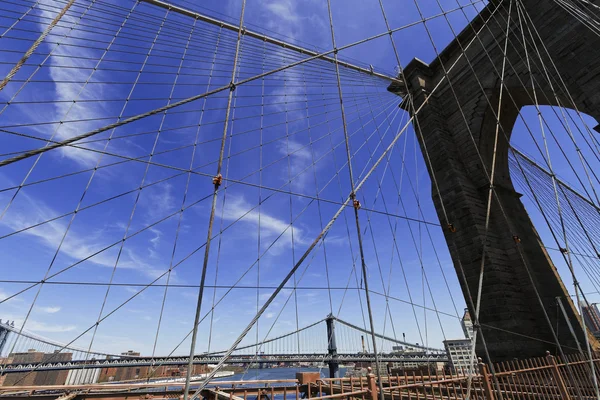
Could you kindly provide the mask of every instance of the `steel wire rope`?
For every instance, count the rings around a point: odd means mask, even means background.
[[[564,220],[562,213],[562,209],[558,192],[557,185],[550,158],[550,154],[547,145],[546,140],[542,129],[542,134],[547,157],[548,166],[550,170],[559,219],[560,230],[562,231],[565,252],[561,251],[562,256],[570,271],[572,278],[576,297],[580,310],[581,315],[583,315],[582,303],[579,297],[579,291],[583,292],[579,283],[576,277],[572,262],[571,256],[569,252],[569,243]],[[597,380],[594,363],[593,364],[590,344],[587,335],[584,330],[584,337],[587,351],[590,363],[589,364],[593,377],[593,381],[596,397],[600,400],[600,393]],[[557,244],[560,248],[560,244],[554,231],[549,224],[549,226],[552,234]],[[519,17],[521,14],[521,9],[518,7]],[[556,94],[554,91],[550,82],[551,88],[556,98]],[[582,157],[582,155],[577,147],[579,156]],[[588,302],[583,294],[584,301]],[[569,129],[569,135],[573,136]],[[563,359],[566,359],[563,353]]]
[[[35,51],[39,45],[43,42],[47,36],[61,18],[64,15],[74,2],[76,0],[70,0],[60,11],[55,17],[48,25],[36,40],[18,62],[14,66],[0,83],[0,91],[2,91],[27,60]]]
[[[308,89],[306,83],[304,79],[305,115],[309,140],[311,144],[309,149],[312,163],[315,166],[315,152],[312,143],[313,142],[311,132],[311,128],[308,97]],[[328,294],[330,314],[333,314],[333,302],[331,294],[331,287],[330,274],[325,240],[323,243],[323,256],[325,269],[326,281],[328,290]],[[317,200],[317,207],[319,219],[319,226],[322,231],[323,228],[323,221],[321,205],[321,201],[318,196],[319,192],[319,186],[316,165],[313,169],[313,175],[315,191],[315,195]],[[322,101],[325,97],[325,94],[323,86],[321,86],[321,91]],[[326,113],[329,105],[324,105],[325,111]]]
[[[252,327],[254,324],[289,280],[293,274],[316,246],[327,233],[335,221],[350,201],[350,195],[345,202],[344,206],[340,207],[325,227],[286,276],[277,288],[263,305],[260,310],[229,349],[225,353],[215,368],[204,380],[197,389],[193,396],[197,396],[224,363],[227,358],[235,349]],[[406,129],[408,125],[405,125],[395,137],[382,155],[377,160],[371,169],[371,172],[380,164],[386,154],[395,144],[400,136]],[[358,184],[355,188],[359,189],[369,177],[369,172]]]
[[[477,33],[476,34],[477,36]],[[510,61],[509,62],[510,64]],[[510,96],[510,93],[509,94]]]
[[[93,330],[92,335],[88,349],[88,353],[91,351],[97,330],[109,293],[122,252],[125,242],[125,238],[128,234],[129,229],[141,194],[141,190],[137,190],[136,197],[123,237],[110,278],[109,284],[106,288],[104,298],[99,313],[98,320]],[[95,171],[91,175],[80,201],[72,215],[71,219],[62,237],[53,259],[47,272],[43,280],[46,280],[49,272],[61,248],[68,233],[79,208],[95,175]],[[140,186],[144,184],[150,164],[146,164],[146,168]],[[153,145],[153,152],[156,147],[160,133],[160,127]],[[151,46],[145,59],[149,57],[152,50]],[[135,90],[135,83],[132,87],[129,96]],[[155,38],[159,36],[161,29],[159,28],[156,34]],[[124,112],[127,102],[126,102],[121,111],[121,115]],[[44,285],[39,285],[38,294],[41,290]],[[17,383],[23,380],[28,374],[22,377]],[[166,20],[168,14],[168,10],[163,19]],[[138,79],[143,69],[143,65],[138,75]],[[24,326],[28,318],[26,318],[22,326]],[[97,163],[99,163],[102,156],[101,154]],[[29,312],[30,313],[35,301],[34,301]],[[152,160],[152,153],[151,152],[150,161]],[[105,148],[107,147],[109,142],[107,142]]]
[[[427,19],[431,19],[439,17],[439,16],[444,15],[448,13],[453,12],[459,9],[454,9],[456,10],[450,10],[438,15],[435,15]],[[410,27],[410,26],[414,26],[417,23],[411,23],[413,24],[409,24],[402,27],[399,29],[404,29]],[[469,5],[473,4],[475,3],[469,3]],[[460,7],[461,9],[465,7],[467,6],[464,6],[464,7]]]
[[[547,194],[544,190],[545,186],[541,185],[535,189],[539,199],[543,199],[546,204],[550,204],[552,207],[552,197],[547,195]],[[586,273],[593,285],[596,289],[598,291],[600,287],[600,273],[596,272],[597,277],[591,276],[591,271],[587,270],[583,264],[582,267]],[[529,187],[527,187],[527,183],[523,177],[519,174],[519,178],[523,178],[523,186],[527,191],[528,196],[530,197],[533,202],[536,202],[530,191]],[[566,218],[570,227],[576,224],[570,218]],[[548,219],[553,221],[553,223],[557,224],[555,215],[551,215]],[[532,187],[535,182],[530,177],[529,182]],[[579,256],[579,253],[575,253],[571,251],[572,254]],[[594,256],[593,259],[597,260],[597,256]],[[561,252],[560,248],[555,251]],[[575,235],[573,238],[574,239],[578,238]],[[547,201],[549,197],[550,201]],[[589,260],[585,259],[587,260],[589,264]]]
[[[397,67],[399,70],[399,74],[402,78],[404,82],[408,82],[406,79],[395,41],[393,37],[393,33],[389,24],[388,18],[383,4],[382,0],[379,0],[378,2],[382,17],[389,35],[390,42],[394,55],[396,62]],[[412,93],[407,89],[406,99],[408,103],[412,104]],[[404,159],[405,151],[402,158],[403,168],[404,170]],[[395,178],[392,170],[392,176],[395,185]],[[422,339],[420,327],[418,327],[421,338]],[[400,193],[399,191],[398,199],[401,200]],[[379,390],[383,391],[382,386]],[[390,320],[392,317],[390,312],[390,314]],[[395,238],[393,243],[396,243]],[[423,16],[421,13],[421,20]],[[405,139],[405,146],[406,144],[406,137]],[[443,15],[447,18],[446,14]],[[414,314],[416,322],[416,313],[415,316]],[[382,400],[383,400],[383,393],[382,395]],[[444,10],[441,11],[444,13]],[[390,270],[391,272],[391,265]],[[414,313],[414,307],[413,310]]]
[[[7,28],[1,35],[0,33],[0,38],[4,37],[6,34],[20,22],[24,20],[27,15],[41,2],[38,0],[34,3],[32,1],[32,4],[27,11],[22,14],[20,14],[20,17],[16,19],[14,23],[7,27],[5,28]]]
[[[566,119],[562,104],[559,98],[556,94],[547,69],[543,62],[542,63],[543,72],[547,79],[554,94],[554,97],[561,110],[561,113],[565,122],[563,122],[554,108],[552,109],[560,122],[567,132],[577,151],[580,161],[585,172],[597,202],[600,202],[596,193],[595,186],[591,181],[588,170],[585,166],[586,164],[590,167],[577,144]],[[540,42],[546,53],[550,62],[557,74],[565,90],[564,93],[569,97],[571,105],[568,105],[573,107],[592,138],[591,132],[587,124],[584,120],[571,94],[559,73],[544,43],[540,37]],[[536,29],[527,13],[527,12],[521,4],[520,9],[523,14],[523,18],[528,17],[530,24],[526,24],[529,34],[532,39],[532,44],[541,62],[542,60],[542,56],[538,47],[535,42],[530,26],[533,26],[539,38],[539,34]],[[577,172],[571,164],[569,158],[565,154],[565,158],[572,169],[587,195],[591,197],[588,192],[586,187],[580,179]],[[594,152],[576,123],[575,125],[593,153],[600,162],[599,156],[600,152]],[[592,167],[591,171],[597,181],[600,182]],[[552,132],[552,130],[544,118],[544,122],[550,132]],[[564,153],[562,146],[558,145],[559,149]],[[553,135],[554,140],[558,142],[554,134]],[[571,116],[572,123],[575,122]],[[571,115],[567,113],[566,115]]]
[[[546,319],[550,325],[550,328],[557,343],[558,348],[562,353],[562,348],[560,342],[558,342],[558,340],[554,331],[552,325],[549,321],[549,319],[545,310],[543,307],[543,304],[540,297],[536,287],[533,285],[534,293],[535,291],[537,298],[538,296],[538,300],[542,306],[543,311]],[[519,251],[521,257],[524,262],[525,262],[526,269],[531,281],[531,276],[521,249],[519,245],[517,243],[517,247]],[[505,212],[501,206],[501,208],[504,216],[508,223],[508,221]],[[507,57],[506,54],[506,49],[504,52],[504,59],[505,61]],[[510,17],[510,11],[509,13],[509,19]],[[532,283],[533,284],[533,280]]]
[[[250,266],[250,268],[246,270],[246,271],[243,276],[239,278],[238,282],[244,277],[247,272],[252,268],[255,263],[256,265],[256,260],[254,264]],[[265,253],[269,250],[272,245],[276,242],[281,235],[283,235],[284,232],[282,232],[282,233],[265,251]],[[177,347],[175,348],[180,347],[178,346],[182,344],[185,339],[184,337]],[[221,298],[221,300],[228,294],[230,290]],[[347,291],[347,287],[346,286],[345,292]],[[305,210],[309,207],[308,206],[304,208],[306,209]],[[208,315],[207,313],[204,318]],[[239,218],[241,219],[243,216]],[[174,348],[173,352],[175,350]],[[339,170],[338,173],[339,175]],[[256,208],[255,206],[254,208]],[[342,167],[343,169],[343,166]],[[312,204],[312,201],[311,202]],[[189,334],[188,335],[189,337]]]
[[[287,305],[287,303],[288,303],[292,293],[291,292],[287,299],[285,304]],[[285,307],[285,305],[284,305],[281,310],[277,317],[278,319],[281,314],[281,313]],[[273,328],[274,324],[275,323],[273,323],[267,334],[268,335]],[[311,260],[315,258],[316,253],[313,253]],[[330,343],[332,338],[330,337],[328,340],[329,344]],[[308,267],[309,266],[307,266],[304,271],[303,274],[305,273]],[[324,245],[324,241],[322,241],[321,244]],[[298,285],[294,284],[294,288],[295,287]],[[365,125],[361,123],[361,125],[362,125],[364,126]],[[374,117],[373,120],[375,120]],[[340,309],[341,311],[341,306]]]
[[[41,159],[41,153],[40,153],[22,180],[19,186],[5,207],[0,215],[0,220],[3,218],[19,193],[21,189]],[[87,83],[92,77],[96,71],[92,71],[76,95],[77,100],[85,88]],[[59,130],[63,124],[61,124],[54,129],[52,134],[46,144],[47,146],[58,134]],[[109,46],[106,48],[97,65],[101,63],[103,57],[106,55],[110,48],[110,43]],[[71,112],[72,108],[75,103],[72,103],[69,107],[64,115],[66,117]],[[129,14],[134,13],[136,2],[129,12]],[[120,31],[119,29],[114,35],[113,39],[116,39]],[[121,26],[121,28],[127,23],[127,19],[126,17]],[[92,177],[95,173],[94,169]],[[105,147],[108,145],[108,140]],[[98,166],[99,160],[96,166]],[[1,113],[5,108],[0,112]]]
[[[20,329],[21,331],[24,329],[43,287],[43,283],[48,277],[68,232],[70,228],[76,213],[89,187],[91,181],[91,177],[86,188],[85,188],[78,206],[74,212],[71,220],[62,236],[57,249],[46,271],[32,302],[32,303],[28,310]],[[1,220],[19,192],[21,185],[15,192],[1,214],[0,215]],[[42,154],[39,155],[23,179],[21,186],[29,176],[37,164]],[[8,362],[8,358],[3,361],[3,369]],[[7,77],[9,81],[11,77],[10,74]],[[51,137],[53,137],[57,132],[56,130]],[[6,85],[0,85],[0,89]],[[12,354],[14,349],[10,349]],[[17,71],[13,68],[11,71]],[[19,380],[20,382],[25,376]],[[2,82],[8,82],[7,80]],[[84,13],[81,17],[83,17]]]
[[[365,134],[365,139],[363,143],[366,144],[367,149],[370,154],[375,154],[375,152],[383,142],[383,139],[391,127],[391,124],[389,124],[389,114],[386,119],[389,125],[385,132],[383,137],[381,135],[379,130],[379,126],[374,127],[376,132],[377,132],[379,137],[379,141],[376,147],[373,151],[370,149],[369,140]],[[376,194],[375,199],[373,202],[373,207],[374,207],[378,197],[381,192],[383,199],[383,194],[381,190],[381,182],[383,182],[386,172],[390,163],[389,156],[383,174],[380,178],[378,171],[376,174],[378,185],[378,190]],[[383,278],[381,270],[373,234],[372,235],[373,245],[375,250],[375,254],[378,267],[382,281],[382,283],[385,293],[385,285],[383,285]],[[372,234],[372,228],[370,220],[370,215],[367,211],[367,220],[368,228],[365,226],[363,235],[367,235],[367,229],[370,229]],[[370,107],[371,116],[375,121],[375,117]],[[363,192],[363,200],[366,205],[366,199]],[[392,318],[391,313],[388,308],[389,317]],[[385,332],[385,323],[387,317],[384,321],[384,334]],[[359,115],[359,122],[364,125],[360,119]],[[352,92],[354,95],[354,91],[352,87]],[[369,164],[365,164],[365,167]],[[385,205],[385,199],[384,202]]]
[[[106,130],[120,126],[166,110],[162,107],[130,118],[117,124],[113,124],[73,137],[58,144],[53,145],[48,148],[42,148],[35,151],[26,153],[16,157],[6,160],[0,161],[0,167],[58,147],[89,137],[102,132]],[[279,71],[290,68],[295,66],[331,53],[334,51],[333,50],[313,56],[268,72],[263,74],[255,75],[254,77],[245,79],[236,83],[237,85],[244,84]],[[173,108],[228,89],[231,85],[227,85],[214,90],[193,96],[181,101],[171,104],[168,108]],[[371,41],[386,34],[382,33],[348,44],[337,49],[338,51]]]
[[[141,196],[142,190],[138,190],[131,211],[116,258],[114,266],[112,270],[110,278],[98,317],[98,323],[102,316],[116,272],[125,244],[125,238],[127,237]],[[162,127],[166,117],[166,110],[163,115],[153,143],[151,152],[148,161],[151,162],[158,143]],[[168,19],[169,12],[168,9],[162,20],[162,23],[157,31],[153,41],[146,56],[145,61],[150,57],[157,39],[160,36],[164,22]],[[143,72],[146,63],[143,63],[136,78],[136,82],[131,89],[128,98],[132,95],[136,87],[137,81]],[[147,163],[139,186],[143,186],[148,175],[150,164]],[[92,348],[99,324],[96,324],[93,331],[88,351]],[[169,94],[172,95],[174,91],[178,76],[176,75]],[[128,105],[128,101],[126,101],[120,113],[123,114],[125,109]],[[114,129],[110,134],[114,134]],[[109,146],[107,141],[106,146]]]
[[[166,280],[156,331],[152,354],[152,359],[154,359],[156,349],[160,330],[171,277],[171,269],[177,249],[177,244],[179,237],[183,213],[180,213],[178,217],[177,226],[170,259],[169,270]],[[199,142],[200,129],[204,113],[204,108],[206,104],[206,99],[204,99],[200,113],[196,134],[189,165],[190,171],[194,163],[197,148],[196,144]],[[181,203],[181,209],[185,206],[191,178],[191,173],[187,172],[186,183]],[[179,67],[181,68],[187,52],[189,42],[193,35],[197,21],[195,20],[189,34],[189,38],[183,53]],[[214,67],[214,62],[219,46],[219,39],[217,39],[211,67],[211,74]],[[147,382],[152,377],[155,371],[149,370],[147,376]],[[173,91],[177,82],[177,77],[174,81],[170,95],[173,96]],[[207,91],[210,87],[212,75],[211,75],[207,83]],[[162,118],[161,125],[161,129],[166,116],[166,112]]]
[[[292,50],[288,50],[286,51],[290,51]]]
[[[504,86],[505,71],[507,55],[506,52],[510,30],[510,23],[513,1],[511,0],[509,6],[508,19],[506,27],[504,50],[504,54],[502,62],[502,73],[500,77],[501,84],[496,115],[496,123],[492,158],[491,163],[490,180],[488,195],[485,220],[483,244],[480,269],[479,274],[475,307],[475,315],[476,321],[479,321],[479,315],[482,295],[484,271],[489,229],[492,200],[494,189],[494,181],[496,166],[497,149],[499,136],[501,107],[502,103],[502,97]],[[479,329],[474,329],[469,360],[475,359],[475,348]],[[472,387],[472,366],[468,369],[470,371],[467,382],[466,400],[470,398]]]
[[[166,178],[160,181],[158,181],[154,183],[153,184],[163,181],[167,179],[168,179],[170,178]],[[58,218],[59,217],[56,217],[51,220],[54,220]],[[132,191],[129,191],[125,193],[129,193]],[[88,209],[90,206],[94,206],[92,205],[88,206]],[[40,224],[36,224],[36,226],[38,225]],[[24,229],[29,229],[27,228],[26,228]],[[180,175],[179,173],[178,175]],[[250,175],[252,175],[251,173]],[[206,176],[208,176],[207,174]],[[9,235],[11,235],[10,233]]]
[[[291,176],[292,170],[291,161],[289,133],[288,111],[287,96],[287,71],[283,71],[283,86],[284,98],[285,132],[287,137],[285,143],[287,155],[288,182],[287,183],[291,192],[292,189],[292,181]],[[293,200],[290,193],[289,198],[290,231],[291,237],[290,236],[292,259],[292,264],[295,264],[296,260],[295,249],[294,227],[292,226],[293,214]],[[297,277],[294,273],[293,278],[295,314],[296,329],[300,328],[299,327],[298,298],[296,289],[297,285]],[[298,353],[300,353],[300,344],[298,341],[297,346]],[[267,334],[269,334],[273,326],[271,328]],[[314,258],[314,254],[313,257],[309,266]],[[257,325],[257,332],[258,330],[258,323]],[[282,307],[281,313],[284,308]],[[260,214],[260,208],[259,210],[259,216]]]
[[[566,120],[566,117],[564,113],[562,104],[560,100],[556,94],[552,95],[561,110],[562,120],[555,108],[552,108],[553,113],[557,116],[558,120],[569,134],[570,139],[572,140],[575,146],[579,156],[582,165],[585,161],[577,144],[571,132],[571,130]],[[589,128],[581,116],[581,113],[580,113],[561,76],[553,62],[551,57],[547,51],[548,57],[554,68],[557,73],[558,77],[565,88],[566,92],[565,93],[569,98],[581,121],[584,125],[592,138],[591,132]],[[552,83],[552,79],[548,73],[545,65],[542,59],[541,54],[534,40],[532,40],[532,44],[533,48],[535,48],[541,62],[541,69],[544,73],[553,93],[555,93]],[[539,106],[537,106],[536,100],[527,92],[528,99],[536,106],[538,113],[540,113]],[[526,25],[529,31],[532,38],[533,39],[530,26],[533,26],[534,30],[536,29],[530,17],[529,18],[530,23]],[[548,103],[552,103],[551,99],[546,94],[543,90],[540,95],[544,97]],[[517,72],[515,77],[524,88],[526,86]],[[528,126],[527,122],[520,113],[519,116],[531,134],[530,129]],[[600,156],[592,149],[587,140],[586,142],[598,160],[600,161]],[[513,71],[517,71],[510,60],[508,60],[509,65]],[[508,90],[507,94],[508,93],[513,103],[517,106],[517,103],[512,96]],[[522,7],[521,8],[526,17],[528,12]],[[576,126],[583,138],[584,137],[583,133],[576,124]],[[517,53],[521,61],[525,61],[521,55]],[[540,38],[541,45],[545,48],[545,46],[542,39]],[[533,75],[531,80],[536,81],[535,77]],[[587,170],[583,164],[584,169],[587,175]],[[531,60],[529,61],[535,64],[535,60]],[[594,174],[594,175],[598,182],[598,177]],[[551,131],[550,127],[548,126],[549,130]],[[540,150],[541,154],[544,153]],[[495,23],[498,23],[497,19]],[[587,194],[587,187],[586,189],[585,189]],[[570,119],[574,122],[572,118]],[[563,119],[565,120],[563,123]],[[593,183],[592,186],[593,189]]]
[[[391,272],[388,278],[388,290],[386,291],[378,253],[377,254],[375,236],[372,229],[371,218],[371,214],[366,211],[368,228],[371,234],[372,243],[375,251],[376,260],[381,280],[384,293],[389,293],[389,286],[391,283]],[[385,336],[387,317],[389,315],[394,337],[396,337],[396,335],[391,312],[387,298],[386,299],[386,307],[387,315],[384,319],[383,332]],[[379,194],[381,191],[381,184],[378,184],[378,189],[376,193],[375,198],[373,201],[373,208],[374,208]],[[388,159],[381,179],[377,179],[378,182],[383,181],[383,179],[390,163]],[[384,207],[387,211],[387,207],[382,192],[382,200],[384,204]],[[366,198],[363,191],[363,202],[367,204]],[[366,226],[363,235],[366,236],[367,232]],[[379,134],[380,138],[380,142],[377,145],[381,144],[381,135]],[[368,150],[371,154],[371,151],[367,143]],[[374,116],[371,108],[371,116],[374,117]],[[385,118],[389,120],[389,115]],[[377,126],[376,128],[379,133],[379,129]],[[356,100],[354,105],[357,106]],[[362,89],[365,89],[364,85]],[[383,340],[382,345],[383,347]]]
[[[169,216],[158,221],[146,227],[130,236],[136,235],[145,230],[167,219],[176,214],[174,213]],[[88,259],[97,254],[121,242],[116,242],[111,245],[104,248],[98,252],[94,253],[84,259]],[[54,276],[77,265],[83,261],[80,261],[52,275]],[[29,287],[15,294],[4,300],[5,301],[29,289]],[[191,206],[207,198],[206,197],[190,205]],[[190,254],[190,257],[194,252],[198,250],[199,248]],[[185,259],[180,262],[181,264]],[[32,285],[33,287],[37,285]]]
[[[148,185],[151,185],[171,179],[181,175],[187,172],[191,172],[198,175],[208,177],[212,175],[195,171],[215,163],[214,161],[201,165],[190,171],[185,169],[168,165],[153,163],[152,161],[140,160],[149,156],[144,156],[135,158],[123,156],[118,154],[110,153],[87,148],[80,148],[84,150],[88,150],[120,158],[123,158],[129,161],[135,161],[179,171],[179,173],[155,182]],[[55,220],[71,214],[72,212],[40,222],[30,226],[22,228],[18,230],[0,237],[0,239],[10,236]],[[90,208],[95,205],[97,205],[132,192],[131,190],[87,206],[86,209]],[[193,143],[192,145],[180,146],[173,149],[154,154],[164,154],[164,153],[189,147],[193,147]],[[273,165],[282,160],[285,159],[285,155],[280,158],[271,162],[268,166]],[[236,182],[251,186],[254,186],[250,183],[245,183],[238,179]],[[240,151],[237,155],[243,153],[253,149],[248,149]],[[295,152],[302,151],[306,146],[296,149]],[[311,196],[304,196],[299,193],[293,193],[298,196],[309,197]],[[252,175],[258,171],[258,170],[246,176],[247,177]],[[322,139],[326,136],[317,139],[317,141]],[[281,190],[277,190],[280,192],[285,192]],[[230,182],[235,180],[229,179]],[[145,184],[140,187],[144,188]]]

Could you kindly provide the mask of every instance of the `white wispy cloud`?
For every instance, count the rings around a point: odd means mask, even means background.
[[[55,220],[17,234],[36,238],[51,251],[55,251],[60,245],[61,254],[67,255],[74,260],[81,260],[87,258],[107,245],[102,239],[103,229],[87,227],[85,233],[76,231],[72,226],[69,233],[61,244],[62,237],[67,228],[67,222],[60,220]],[[15,203],[8,214],[0,221],[0,225],[15,231],[20,230],[51,219],[60,214],[41,201],[35,199],[21,191],[19,203]],[[162,271],[147,262],[131,248],[125,247],[117,268],[131,269],[153,278],[157,277]],[[113,268],[116,260],[114,254],[110,255],[105,251],[89,259],[90,262],[100,266]]]
[[[263,0],[259,2],[259,9],[262,13],[262,24],[268,29],[292,39],[298,39],[303,37],[307,26],[312,30],[322,31],[327,27],[323,18],[324,14],[323,2],[317,1],[309,1],[310,4],[293,0]]]
[[[50,324],[34,320],[29,320],[26,326],[27,330],[34,332],[55,333],[71,332],[78,328],[74,325]]]
[[[67,120],[81,120],[76,123],[62,123],[48,128],[43,126],[39,128],[40,133],[59,141],[63,140],[94,129],[115,121],[103,120],[93,120],[115,114],[108,110],[103,102],[75,102],[80,99],[91,100],[108,98],[115,90],[111,86],[101,84],[87,85],[79,82],[107,80],[106,72],[91,69],[96,66],[88,61],[97,58],[98,53],[81,46],[76,47],[65,45],[56,47],[52,43],[47,45],[54,50],[45,63],[56,67],[44,68],[53,84],[53,94],[45,93],[45,97],[51,98],[55,101],[43,109],[39,109],[38,119],[42,121]],[[59,149],[61,155],[85,167],[95,166],[100,155],[95,152],[78,149],[67,146]],[[48,8],[40,7],[41,21],[50,21],[55,17],[52,0],[43,0],[39,4],[52,6]],[[62,25],[67,26],[78,23],[80,15],[71,15],[67,14],[61,18]],[[78,31],[76,36],[94,39],[97,34],[90,32]],[[85,147],[97,150],[102,150],[105,144],[101,143],[87,143]],[[46,24],[42,22],[37,24],[40,31],[46,29]],[[55,36],[56,40],[62,42],[71,41],[60,36]],[[69,32],[64,28],[61,33]]]
[[[30,317],[25,326],[26,331],[37,333],[59,333],[70,332],[76,330],[77,326],[72,324],[54,323],[42,321]],[[3,312],[3,320],[14,322],[15,329],[19,329],[23,326],[24,318],[20,313],[24,310],[20,310],[18,314],[9,313]]]
[[[288,168],[285,168],[282,178],[285,182],[291,179],[291,189],[302,193],[306,191],[314,179],[314,173],[313,168],[317,168],[317,166],[311,166],[313,161],[310,147],[294,140],[288,139],[288,140],[279,142],[278,148],[279,154],[289,157],[289,164]]]
[[[59,312],[61,309],[61,307],[57,306],[38,306],[37,309],[38,310],[45,313],[53,314]]]
[[[264,240],[264,247],[269,246],[277,237],[281,236],[271,248],[271,252],[278,254],[286,248],[291,247],[292,243],[292,233],[295,244],[306,244],[307,240],[304,230],[296,226],[290,226],[290,223],[282,219],[276,217],[265,211],[266,207],[262,207],[260,214],[257,209],[250,211],[254,206],[247,202],[243,197],[233,196],[228,196],[223,212],[223,219],[230,221],[235,221],[239,219],[241,223],[251,224],[257,227],[260,221],[260,232],[261,236]]]

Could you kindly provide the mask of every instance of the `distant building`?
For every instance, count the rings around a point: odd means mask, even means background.
[[[393,353],[397,355],[409,357],[414,357],[414,359],[400,362],[394,362],[389,364],[389,373],[393,374],[411,371],[416,371],[429,370],[433,372],[436,370],[441,370],[443,367],[443,363],[427,361],[422,359],[420,360],[417,358],[422,358],[426,359],[428,357],[428,353],[424,350],[407,346],[393,346],[392,349]]]
[[[461,324],[464,334],[466,338],[471,339],[473,338],[473,322],[472,322],[470,314],[467,308],[465,308],[463,316],[461,320]]]
[[[95,382],[112,382],[127,381],[147,378],[150,376],[154,378],[165,377],[178,377],[185,376],[187,372],[187,366],[160,366],[156,367],[144,366],[133,366],[129,367],[116,367],[100,368]],[[192,375],[197,375],[208,372],[206,365],[194,365],[192,368]],[[125,357],[139,357],[141,353],[131,350],[120,354]]]
[[[469,369],[475,366],[476,357],[472,358],[471,357],[472,340],[468,338],[460,339],[446,340],[443,342],[449,359],[451,364],[450,366],[456,373],[465,374],[469,372]]]
[[[67,377],[65,383],[67,385],[74,385],[93,384],[98,382],[101,372],[101,368],[92,368],[90,369],[72,369],[68,371]]]
[[[139,357],[141,355],[140,352],[138,352],[131,350],[129,350],[126,352],[121,353],[122,356],[126,356]]]
[[[586,326],[596,338],[600,338],[600,311],[599,311],[596,303],[590,304],[586,302],[581,306],[584,321]]]
[[[58,385],[64,385],[66,381],[69,371],[65,370],[59,371],[39,371],[8,374],[2,383],[2,386],[35,386]],[[11,353],[8,358],[12,359],[12,363],[35,363],[72,361],[72,353],[60,353],[58,350],[52,353],[39,352],[34,349],[31,349],[26,352],[16,353]]]
[[[465,338],[445,340],[443,343],[449,359],[450,361],[448,366],[454,371],[458,373],[465,374],[469,372],[469,369],[476,365],[476,356],[471,360],[471,355],[473,335],[473,323],[469,311],[466,307],[461,321],[461,325]]]

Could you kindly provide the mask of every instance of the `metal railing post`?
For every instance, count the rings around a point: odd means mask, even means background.
[[[484,390],[486,400],[493,400],[495,399],[489,372],[486,364],[482,362],[480,357],[478,365],[482,381],[482,385]]]
[[[368,383],[367,389],[368,388],[370,396],[370,400],[378,400],[378,388],[376,380],[375,374],[373,374],[372,369],[370,366],[368,369],[367,379]]]
[[[555,381],[560,393],[563,400],[570,400],[570,396],[563,378],[558,367],[555,357],[547,350],[546,354],[546,358],[548,365],[552,366],[551,370]]]

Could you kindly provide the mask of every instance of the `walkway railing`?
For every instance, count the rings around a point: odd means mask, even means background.
[[[487,365],[480,362],[471,378],[466,374],[450,372],[446,370],[406,371],[398,374],[382,376],[383,400],[446,400],[467,398],[475,400],[532,399],[548,400],[596,398],[596,391],[589,359],[579,354],[568,355],[565,360],[548,354],[544,357],[495,363],[493,375]],[[318,372],[297,373],[296,379],[229,381],[213,381],[201,394],[207,400],[296,400],[301,399],[322,400],[337,399],[360,400],[381,400],[376,377],[369,369],[367,376],[335,378],[321,378]],[[12,399],[22,398],[50,392],[70,394],[79,393],[88,395],[94,393],[96,398],[103,398],[103,393],[112,398],[135,395],[174,396],[182,392],[184,386],[179,383],[150,383],[132,384],[105,384],[61,386],[34,386],[0,387],[0,396],[11,394]],[[593,360],[596,371],[600,370],[600,353],[594,353]]]

